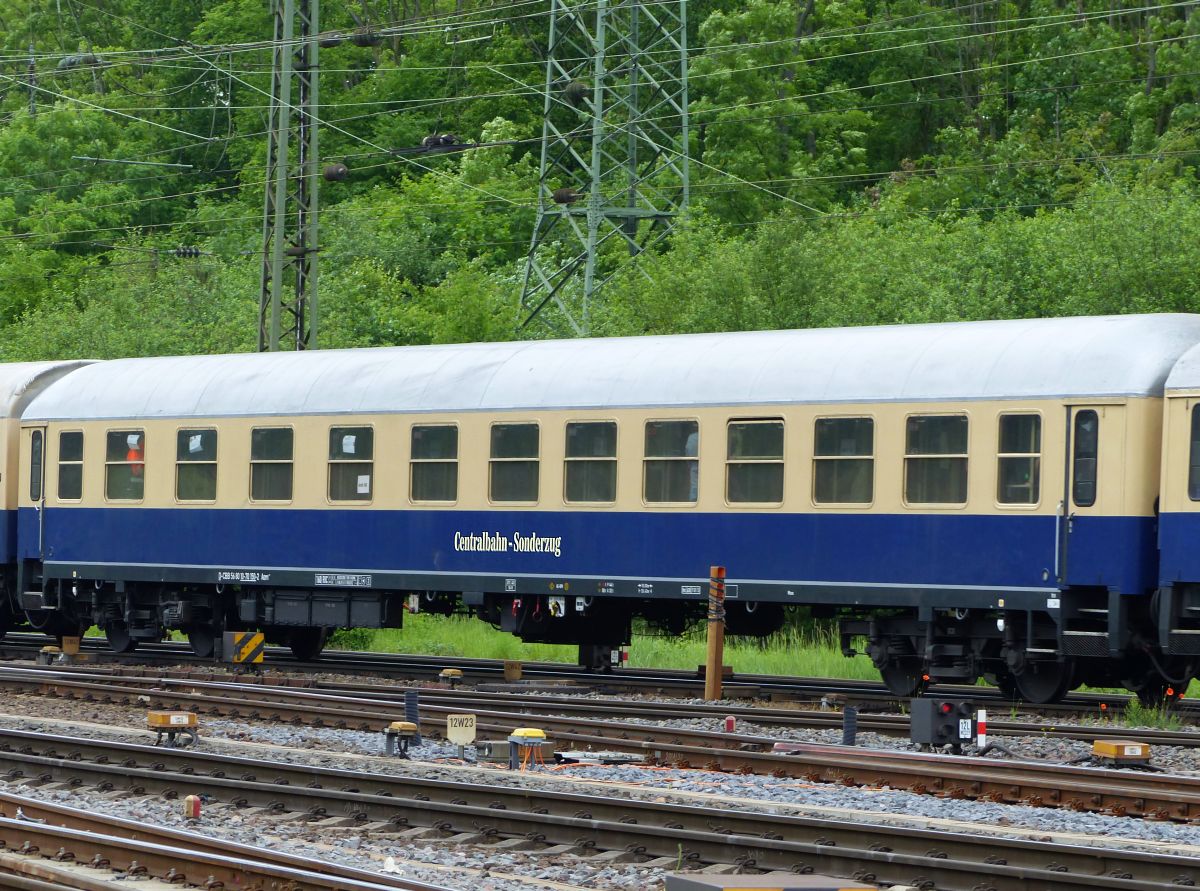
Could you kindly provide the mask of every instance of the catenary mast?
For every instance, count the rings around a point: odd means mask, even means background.
[[[618,269],[651,245],[666,238],[687,208],[689,194],[688,115],[688,57],[686,0],[650,3],[639,0],[551,0],[537,217],[523,276],[520,327],[537,320],[558,333],[588,334],[593,298]]]

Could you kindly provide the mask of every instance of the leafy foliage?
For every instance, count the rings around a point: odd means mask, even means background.
[[[959,6],[912,0],[704,0],[690,7],[692,212],[674,237],[616,273],[595,313],[596,334],[621,334],[1163,310],[1200,311],[1195,240],[1200,231],[1200,41],[1194,3],[1138,5],[1109,0],[988,0]],[[256,0],[67,0],[53,4],[0,1],[0,359],[249,350],[255,343],[271,26],[268,6]],[[396,32],[381,41],[349,41],[322,51],[322,163],[346,162],[350,178],[321,184],[321,343],[333,347],[518,337],[516,303],[534,218],[548,6],[476,0],[373,0],[323,11],[323,27],[351,31],[388,26]],[[446,133],[488,147],[442,154],[416,152],[425,136]],[[175,257],[179,244],[201,248],[198,259]],[[36,86],[26,71],[31,41],[36,59]],[[171,168],[79,158],[167,163]]]

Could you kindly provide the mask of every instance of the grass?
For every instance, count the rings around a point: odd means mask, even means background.
[[[417,654],[530,661],[576,663],[577,647],[568,645],[527,644],[476,619],[419,615],[406,617],[404,629],[359,629],[335,634],[330,647]],[[723,661],[738,673],[809,676],[877,680],[878,675],[867,658],[848,659],[841,655],[836,635],[819,631],[806,635],[787,630],[763,640],[727,637]],[[674,637],[637,635],[628,649],[630,667],[692,669],[705,662],[706,646],[703,636]]]
[[[1168,706],[1161,705],[1148,707],[1142,704],[1134,697],[1126,706],[1122,715],[1121,724],[1132,727],[1149,727],[1165,730],[1181,730],[1183,723],[1178,714]]]

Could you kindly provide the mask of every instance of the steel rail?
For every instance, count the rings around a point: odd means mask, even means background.
[[[636,751],[656,763],[803,778],[809,781],[898,788],[914,792],[1004,802],[1064,807],[1083,811],[1186,821],[1200,819],[1200,777],[1069,766],[1058,764],[949,756],[851,747],[793,744],[785,754],[760,750],[764,744],[775,744],[775,739],[570,718],[537,718],[537,722],[558,741],[581,749]],[[14,673],[0,669],[0,685],[13,684],[45,693],[58,692],[76,698],[106,699],[166,708],[181,708],[241,718],[282,720],[309,726],[318,724],[380,730],[401,715],[399,708],[388,710],[344,699],[331,705],[329,698],[302,690],[218,684],[208,685],[208,694],[185,689],[160,690],[148,685],[105,684],[76,677],[56,678],[54,672],[21,671]],[[514,728],[529,723],[528,715],[476,710],[478,731],[505,739]],[[444,729],[448,715],[457,709],[427,705],[422,711],[422,727]]]
[[[180,697],[202,690],[232,691],[256,701],[271,701],[270,696],[314,703],[313,714],[324,716],[319,706],[342,712],[337,721],[362,716],[361,728],[370,729],[387,715],[372,710],[402,707],[403,692],[414,688],[425,702],[423,708],[439,720],[446,714],[468,710],[503,721],[517,714],[536,715],[550,726],[567,731],[574,727],[590,727],[601,733],[610,732],[611,721],[635,715],[650,720],[713,718],[733,715],[758,724],[813,729],[841,728],[843,720],[841,711],[740,707],[730,704],[717,705],[626,701],[573,700],[564,696],[483,693],[422,687],[381,689],[354,685],[257,683],[215,675],[201,678],[94,671],[78,668],[0,668],[0,685],[35,686],[33,679],[45,679],[39,685],[46,693],[68,695],[66,688],[99,690],[98,684],[120,692],[124,685],[173,690]],[[1137,730],[1111,725],[1080,725],[992,720],[988,724],[994,735],[1047,737],[1092,741],[1098,739],[1124,739],[1133,734],[1146,743],[1200,748],[1200,731]],[[723,746],[733,744],[745,749],[770,750],[778,740],[774,737],[680,728],[666,728],[627,723],[613,739],[614,747],[622,741],[668,737],[679,743]],[[908,736],[910,723],[906,715],[860,714],[857,720],[858,729],[893,736]],[[489,705],[509,706],[509,710],[488,709]],[[587,721],[590,714],[598,723]]]
[[[270,887],[288,887],[300,891],[394,891],[398,888],[424,887],[432,889],[437,886],[405,885],[359,880],[296,867],[285,867],[266,859],[207,850],[103,833],[98,831],[0,816],[0,846],[26,854],[42,853],[60,862],[94,864],[134,877],[155,877],[172,884],[197,884],[221,882],[224,887],[251,887],[265,883]]]
[[[305,875],[319,874],[330,888],[357,888],[363,891],[450,891],[441,886],[360,869],[329,861],[320,861],[231,841],[106,815],[0,791],[0,817],[20,821],[27,821],[171,847],[193,853],[221,856],[232,856],[249,863],[264,864]]]
[[[1079,810],[1180,820],[1200,819],[1200,778],[1034,763],[926,755],[897,751],[796,744],[784,755],[761,750],[777,741],[772,738],[627,724],[572,718],[538,717],[538,723],[559,741],[585,749],[641,752],[656,762],[807,778],[815,782],[835,782],[852,785],[887,785],[916,792],[949,794],[976,799],[1066,807]],[[93,679],[55,677],[55,672],[0,670],[0,685],[13,684],[45,693],[203,711],[237,718],[266,719],[380,730],[400,715],[399,709],[380,710],[377,704],[329,697],[289,688],[260,688],[250,685],[177,683],[172,690]],[[528,715],[476,710],[478,730],[505,738],[514,728],[528,722]],[[429,706],[423,707],[423,725],[443,728],[453,707]],[[207,693],[193,692],[197,686],[207,689]]]
[[[276,670],[314,672],[339,672],[409,677],[435,677],[445,667],[458,667],[475,681],[494,681],[503,676],[503,660],[352,651],[326,650],[319,661],[300,662],[284,647],[266,647],[267,664]],[[878,681],[748,674],[735,674],[725,679],[726,692],[741,697],[770,696],[817,698],[828,695],[843,696],[853,701],[884,705],[901,701]],[[599,673],[565,663],[524,662],[522,671],[531,678],[574,682],[617,689],[672,691],[681,694],[696,694],[704,687],[701,670],[622,668],[609,673]],[[115,654],[108,650],[103,638],[84,638],[84,649],[108,664],[135,665],[149,663],[212,665],[212,660],[195,657],[187,643],[167,642],[141,645],[134,654]],[[1133,698],[1129,695],[1074,692],[1061,703],[1030,706],[1043,714],[1065,714],[1119,712]],[[998,707],[1019,705],[991,686],[936,684],[929,689],[933,695],[967,698]],[[55,644],[55,639],[38,634],[19,632],[6,635],[0,645],[0,656],[30,657],[42,646]],[[1200,720],[1200,703],[1182,699],[1171,707]]]
[[[1121,889],[1128,891],[1159,891],[1200,882],[1200,858],[939,831],[632,799],[513,786],[359,772],[135,745],[19,732],[3,732],[0,767],[9,769],[8,780],[27,778],[37,782],[90,783],[104,789],[173,796],[197,792],[236,806],[309,812],[315,819],[338,815],[358,820],[366,832],[373,826],[394,830],[425,825],[479,839],[517,837],[591,851],[616,850],[699,863],[734,863],[758,869],[811,870],[884,883],[936,887],[944,891],[1040,891],[1047,889]],[[18,740],[23,751],[12,750]]]

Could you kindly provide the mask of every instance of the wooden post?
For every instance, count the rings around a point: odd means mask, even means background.
[[[705,700],[720,700],[722,696],[723,653],[725,624],[725,610],[724,606],[726,569],[722,566],[711,566],[710,571],[710,583],[707,620],[707,654],[705,674]]]

